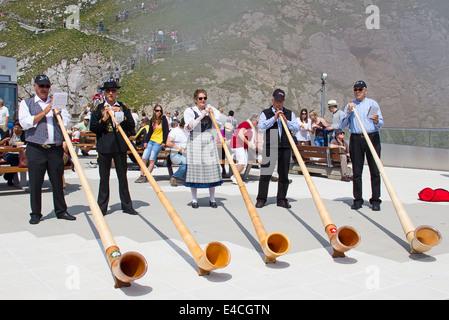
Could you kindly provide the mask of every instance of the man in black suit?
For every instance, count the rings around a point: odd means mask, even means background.
[[[109,115],[109,111],[114,112],[118,123],[122,119],[120,125],[124,131],[132,135],[134,132],[135,124],[130,109],[120,102],[116,101],[117,91],[120,88],[115,81],[106,82],[100,89],[104,91],[105,102],[97,106],[91,115],[91,119],[90,130],[96,134],[98,159],[100,178],[100,183],[97,202],[104,216],[107,211],[109,199],[109,181],[112,159],[114,162],[119,183],[119,192],[121,203],[121,207],[124,213],[138,215],[137,211],[133,209],[132,201],[129,193],[127,175],[127,155],[128,147],[124,139]]]

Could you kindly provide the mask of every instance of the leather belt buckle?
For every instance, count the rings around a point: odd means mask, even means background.
[[[43,144],[42,147],[43,148],[47,149],[51,148],[51,145],[47,144]]]

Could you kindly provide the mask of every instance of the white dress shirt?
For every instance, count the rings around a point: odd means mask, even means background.
[[[36,116],[31,115],[28,107],[24,99],[20,102],[19,109],[19,121],[24,131],[38,126],[34,123],[34,117]],[[52,111],[51,111],[46,114],[47,126],[48,138],[44,144],[54,144],[54,134],[53,117],[54,115]],[[34,101],[44,110],[51,102],[50,96],[46,98],[48,99],[45,102],[36,95],[35,94]],[[70,125],[70,115],[65,107],[61,111],[61,116],[64,124],[66,128]]]

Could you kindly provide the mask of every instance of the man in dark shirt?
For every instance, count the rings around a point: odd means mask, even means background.
[[[267,200],[268,191],[270,179],[274,170],[275,164],[277,163],[279,178],[278,183],[277,202],[277,206],[287,208],[291,207],[286,197],[289,183],[288,178],[289,167],[291,156],[291,146],[288,139],[281,122],[280,117],[282,117],[286,123],[289,130],[293,132],[299,131],[299,123],[292,111],[284,107],[285,97],[285,92],[280,89],[276,89],[273,94],[271,107],[262,111],[258,125],[259,132],[264,132],[264,149],[257,199],[255,207],[262,208]]]
[[[117,122],[121,117],[123,120],[120,124],[124,131],[130,133],[130,135],[134,133],[135,124],[129,108],[122,103],[116,100],[117,94],[117,90],[120,88],[115,81],[104,82],[102,89],[104,93],[105,102],[97,106],[95,110],[92,112],[90,130],[96,134],[98,159],[100,178],[100,183],[97,202],[104,216],[107,211],[109,199],[109,181],[112,159],[114,162],[119,183],[119,192],[121,203],[121,207],[124,213],[137,215],[137,211],[133,209],[131,197],[129,193],[127,175],[127,155],[128,147],[124,139],[109,115],[109,111],[115,112]]]

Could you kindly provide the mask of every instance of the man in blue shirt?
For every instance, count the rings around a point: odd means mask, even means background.
[[[349,125],[349,131],[351,132],[349,149],[353,167],[353,191],[354,201],[351,209],[357,210],[361,208],[363,203],[362,190],[362,174],[365,155],[367,159],[371,178],[371,186],[372,196],[370,201],[373,211],[379,211],[381,202],[380,197],[380,173],[363,134],[361,127],[354,113],[357,112],[362,124],[366,131],[379,157],[380,157],[381,145],[380,141],[379,130],[383,125],[383,118],[378,103],[372,99],[366,98],[367,90],[367,84],[363,81],[357,81],[354,85],[354,92],[355,100],[347,104],[344,110],[344,116],[340,121],[340,126],[342,129]]]
[[[290,131],[295,132],[299,131],[299,123],[296,119],[294,114],[291,110],[284,108],[285,96],[285,92],[280,89],[276,89],[273,94],[271,107],[262,111],[258,125],[259,132],[264,132],[264,146],[263,155],[256,206],[257,209],[263,207],[267,199],[269,183],[277,161],[279,179],[278,181],[277,206],[287,208],[291,207],[286,197],[289,183],[288,179],[288,175],[291,156],[291,146],[288,139],[281,122],[280,117],[283,117]]]

